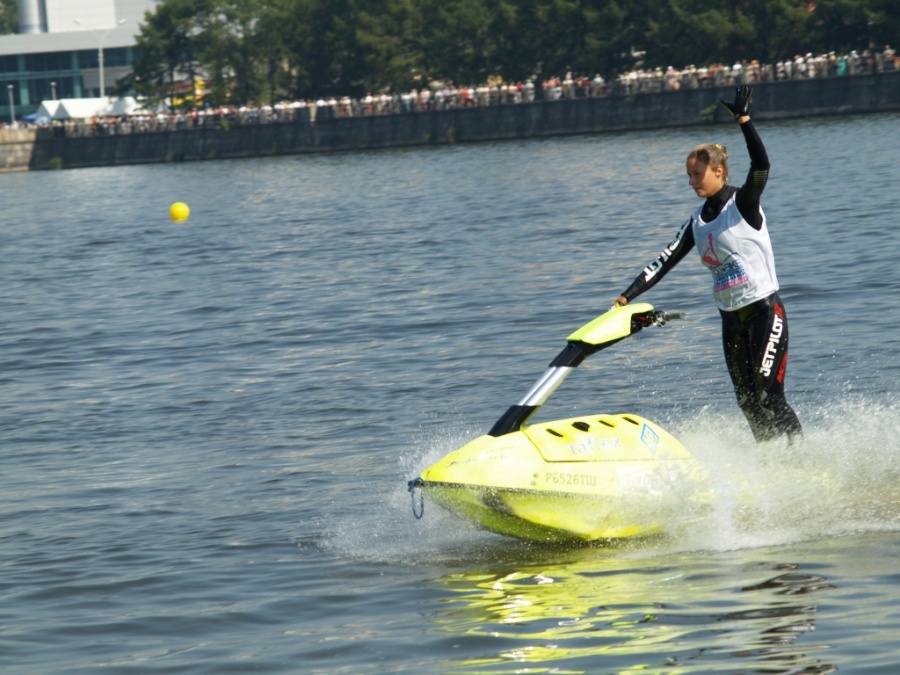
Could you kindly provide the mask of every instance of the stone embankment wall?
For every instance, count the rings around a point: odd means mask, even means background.
[[[35,129],[0,129],[0,173],[28,170],[32,159],[36,134]]]
[[[726,111],[715,102],[733,97],[733,87],[716,87],[704,89],[506,105],[335,119],[318,119],[315,123],[299,122],[236,126],[226,129],[206,128],[74,138],[54,137],[50,129],[39,130],[27,166],[32,169],[69,168],[339,151],[364,150],[435,144],[477,142],[723,123],[728,119]],[[867,75],[760,83],[754,86],[753,116],[757,119],[781,119],[828,115],[859,114],[900,110],[900,71]],[[17,163],[11,158],[18,150],[3,154],[9,168]]]

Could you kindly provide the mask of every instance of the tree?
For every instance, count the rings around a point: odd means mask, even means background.
[[[382,2],[367,3],[361,10],[358,35],[366,76],[362,84],[367,91],[397,91],[420,87],[427,76],[423,73],[425,28],[420,3],[413,0],[386,0]]]
[[[18,5],[16,0],[0,0],[0,34],[8,34],[17,33],[19,25],[18,10]]]
[[[819,45],[828,45],[827,50],[849,51],[853,49],[860,50],[875,46],[872,32],[876,18],[884,18],[884,14],[876,8],[878,3],[865,0],[819,0],[808,4],[810,31],[810,44]],[[892,14],[896,17],[897,9],[895,1]]]
[[[260,8],[255,0],[211,0],[208,10],[197,17],[198,29],[196,40],[199,50],[198,57],[203,65],[204,74],[209,82],[209,102],[213,105],[221,105],[231,102],[259,102],[265,86],[264,58],[260,58],[266,47],[265,42],[260,40],[257,31]]]
[[[471,86],[495,77],[516,82],[535,76],[603,74],[607,79],[634,68],[698,65],[741,60],[789,58],[798,53],[858,50],[900,42],[900,19],[895,0],[709,0],[701,4],[687,0],[162,0],[142,24],[132,81],[133,89],[153,102],[169,98],[177,85],[201,77],[210,83],[208,99],[214,103],[275,101],[283,98],[358,97],[369,91],[405,90],[427,86],[437,79]]]
[[[867,4],[868,22],[868,36],[870,40],[871,46],[883,48],[886,44],[896,47],[900,44],[900,12],[898,12],[896,0],[870,0]]]
[[[755,51],[759,58],[770,60],[780,60],[793,57],[799,52],[805,52],[815,49],[809,39],[810,6],[809,2],[794,0],[764,0],[754,3],[748,3],[747,9],[748,15],[757,28],[755,40],[746,47],[750,52]]]
[[[145,13],[145,21],[137,38],[136,50],[140,56],[133,62],[133,71],[130,76],[119,84],[119,90],[133,89],[138,95],[146,98],[152,106],[166,102],[176,91],[176,81],[187,81],[192,86],[196,77],[203,69],[199,57],[201,49],[197,39],[199,32],[197,19],[207,7],[207,0],[166,0],[155,7],[155,11]]]

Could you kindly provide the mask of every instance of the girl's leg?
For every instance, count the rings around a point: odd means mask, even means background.
[[[722,312],[723,326],[723,343],[726,361],[739,405],[749,423],[755,439],[762,442],[785,434],[790,439],[802,433],[802,427],[796,414],[787,402],[784,391],[784,379],[787,362],[788,344],[787,318],[778,294],[735,312]]]
[[[777,293],[766,300],[752,330],[755,353],[754,364],[758,380],[759,403],[771,420],[773,436],[787,435],[789,439],[802,434],[802,426],[796,414],[786,400],[784,385],[785,375],[788,358],[788,322],[783,305]]]

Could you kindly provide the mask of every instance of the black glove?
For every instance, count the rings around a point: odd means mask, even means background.
[[[732,113],[735,118],[743,116],[749,116],[749,107],[752,97],[752,89],[746,85],[741,85],[736,88],[735,99],[733,103],[728,103],[724,100],[720,100],[721,104]]]

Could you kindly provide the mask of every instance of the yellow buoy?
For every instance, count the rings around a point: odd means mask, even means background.
[[[180,202],[175,202],[170,206],[169,213],[170,217],[173,222],[181,222],[185,221],[189,218],[190,210],[186,203]]]

